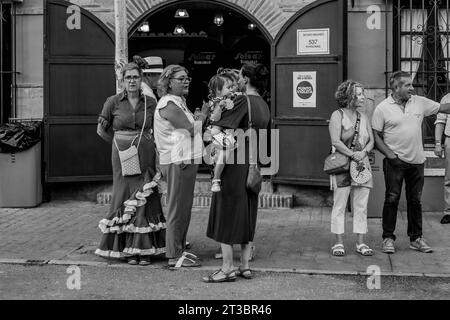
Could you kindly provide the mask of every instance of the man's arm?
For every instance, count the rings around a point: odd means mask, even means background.
[[[444,113],[449,114],[450,112],[450,103],[444,103],[442,104],[441,102],[440,107],[438,112],[440,113]]]
[[[434,152],[438,157],[442,157],[442,148],[441,143],[442,135],[444,131],[445,125],[444,123],[436,123],[435,126],[435,148]]]
[[[383,133],[374,129],[373,128],[373,133],[375,141],[375,145],[378,150],[384,154],[387,158],[392,159],[396,158],[397,156],[385,143],[383,139]]]

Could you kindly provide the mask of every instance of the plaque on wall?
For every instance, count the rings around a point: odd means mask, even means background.
[[[330,28],[325,28],[321,29],[297,29],[297,55],[303,55],[326,54],[330,54],[329,50]]]

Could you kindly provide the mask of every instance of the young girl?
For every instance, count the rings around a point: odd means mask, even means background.
[[[214,175],[211,190],[213,192],[220,192],[221,190],[220,184],[221,180],[221,175],[227,160],[237,146],[232,129],[224,129],[221,127],[214,124],[216,122],[220,120],[222,112],[225,110],[231,110],[234,106],[233,100],[237,94],[232,91],[233,87],[233,82],[229,79],[221,75],[216,75],[211,78],[208,86],[210,93],[209,97],[210,99],[209,103],[211,112],[210,119],[210,124],[208,130],[212,138],[213,150],[215,160]]]

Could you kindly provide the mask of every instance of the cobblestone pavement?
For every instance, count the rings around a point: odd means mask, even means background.
[[[401,212],[397,221],[396,244],[397,252],[393,255],[387,255],[381,252],[381,219],[369,219],[369,231],[366,242],[376,253],[371,257],[363,257],[355,252],[355,237],[352,233],[352,217],[347,218],[345,244],[347,253],[345,257],[334,257],[329,253],[335,237],[330,233],[330,207],[301,207],[299,208],[275,210],[259,210],[255,240],[256,256],[251,268],[279,271],[296,271],[316,273],[345,273],[349,274],[366,273],[369,266],[376,265],[384,274],[427,275],[439,275],[450,276],[450,225],[440,225],[441,213],[424,213],[424,236],[435,251],[429,254],[420,253],[409,249],[409,242],[406,233],[406,213]],[[97,225],[99,220],[104,217],[108,209],[108,205],[100,205],[90,202],[57,200],[32,209],[0,209],[0,262],[6,262],[10,259],[82,261],[88,263],[102,262],[112,264],[124,264],[115,260],[106,260],[93,254],[101,235]],[[209,208],[194,208],[188,238],[192,245],[191,251],[201,256],[205,268],[219,266],[220,260],[211,259],[218,246],[214,241],[206,237],[206,230]],[[162,257],[155,260],[151,268],[159,268],[165,266],[165,261]],[[239,249],[235,255],[238,264]]]

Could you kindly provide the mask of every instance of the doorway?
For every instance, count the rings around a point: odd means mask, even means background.
[[[266,30],[257,22],[229,4],[218,1],[182,1],[156,8],[134,23],[129,36],[129,56],[138,55],[142,57],[153,56],[160,56],[163,60],[165,66],[172,64],[178,64],[186,67],[193,79],[187,99],[188,107],[193,111],[202,105],[203,100],[207,100],[208,93],[207,84],[219,67],[234,68],[239,69],[244,62],[255,62],[264,64],[270,71],[270,53],[271,39]],[[266,98],[270,106],[270,94],[266,94]],[[184,12],[180,18],[180,9]],[[270,93],[270,84],[267,89]]]

